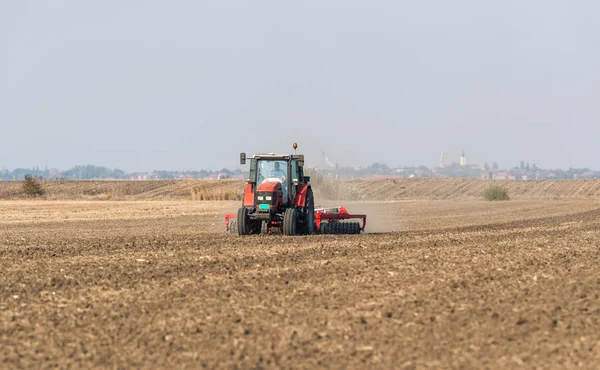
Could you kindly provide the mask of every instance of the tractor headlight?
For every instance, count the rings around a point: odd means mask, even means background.
[[[257,199],[261,201],[265,199],[264,198],[263,196],[257,196]]]
[[[265,200],[270,201],[272,200],[272,197],[270,196],[265,196]]]

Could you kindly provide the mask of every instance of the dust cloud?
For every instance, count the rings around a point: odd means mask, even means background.
[[[369,201],[353,202],[351,201],[344,204],[349,213],[367,214],[367,221],[365,231],[367,233],[386,233],[406,231],[408,230],[408,224],[403,209],[400,207],[389,207],[389,202],[381,202]]]
[[[365,229],[365,233],[385,233],[405,231],[409,229],[406,216],[402,207],[389,207],[390,201],[380,201],[369,199],[370,195],[351,187],[345,181],[321,177],[312,185],[315,196],[315,204],[325,207],[333,207],[344,206],[350,214],[367,214],[367,225]]]

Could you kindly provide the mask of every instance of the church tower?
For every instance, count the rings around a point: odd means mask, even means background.
[[[467,159],[463,148],[460,158],[460,166],[462,167],[466,167],[467,163]]]
[[[443,151],[442,149],[440,157],[440,168],[445,168],[444,160]]]

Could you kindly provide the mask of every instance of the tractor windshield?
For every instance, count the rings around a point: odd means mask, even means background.
[[[275,178],[279,179],[284,184],[286,179],[287,173],[287,162],[283,160],[267,160],[263,159],[258,161],[257,166],[258,171],[257,178],[257,182],[258,184],[262,183],[265,179],[271,178]]]

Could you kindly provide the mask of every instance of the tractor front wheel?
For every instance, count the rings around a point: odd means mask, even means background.
[[[250,220],[248,214],[248,209],[244,207],[240,207],[238,211],[237,224],[238,235],[246,235],[250,234],[252,229],[250,224]]]
[[[296,230],[298,214],[296,208],[289,208],[285,210],[283,221],[283,234],[289,236],[296,235]]]

